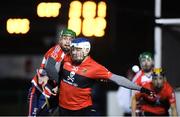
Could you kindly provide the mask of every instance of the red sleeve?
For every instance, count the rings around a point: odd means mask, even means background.
[[[50,57],[54,58],[54,60],[59,61],[63,59],[65,55],[63,51],[62,50],[59,45],[56,45],[56,46],[52,48],[48,51],[47,56]]]
[[[173,89],[169,83],[166,83],[168,95],[168,99],[170,104],[177,102],[176,101],[175,97],[175,93],[174,93]]]
[[[47,59],[50,55],[51,56],[52,53],[55,47],[55,46],[51,48],[45,53],[44,57]]]
[[[95,73],[96,77],[95,75],[96,78],[109,79],[112,75],[112,73],[107,69],[103,66],[99,64],[96,65],[96,72]]]
[[[66,62],[70,62],[71,60],[71,56],[68,54],[66,54],[63,61]]]
[[[141,78],[143,74],[142,70],[140,71],[134,76],[133,81],[135,84],[140,85],[141,85]]]

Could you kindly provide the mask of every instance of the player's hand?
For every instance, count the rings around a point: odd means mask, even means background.
[[[51,90],[53,91],[53,92],[57,94],[58,92],[58,86],[57,86]]]
[[[149,95],[153,97],[155,97],[155,92],[143,87],[142,87],[140,91],[142,93],[148,94]]]
[[[50,96],[52,95],[55,96],[58,94],[53,92],[55,91],[53,91],[47,86],[45,86],[44,89],[44,93]]]
[[[38,82],[40,85],[45,86],[47,83],[49,79],[49,77],[47,75],[43,76],[42,77],[37,69]]]

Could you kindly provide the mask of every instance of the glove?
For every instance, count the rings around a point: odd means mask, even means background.
[[[37,69],[38,83],[44,87],[47,83],[49,79],[49,77],[45,73],[43,73],[43,69],[39,69],[39,70]],[[45,72],[45,71],[44,72]]]
[[[56,91],[55,93],[53,89],[52,91],[52,88],[48,83],[44,86],[43,91],[43,95],[44,95],[48,98],[50,98],[50,96],[56,96],[57,95]]]
[[[153,97],[155,97],[155,92],[152,91],[146,88],[142,87],[140,90],[141,93],[144,93],[149,95]]]

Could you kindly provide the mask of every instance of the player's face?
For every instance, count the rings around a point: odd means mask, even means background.
[[[153,87],[156,88],[154,89],[158,91],[162,89],[160,88],[162,88],[164,83],[164,79],[163,76],[157,76],[152,79]]]
[[[71,41],[75,38],[73,38],[70,36],[63,36],[59,39],[59,43],[62,49],[66,52],[68,52],[70,49]]]
[[[84,58],[84,53],[82,49],[83,48],[72,47],[71,50],[70,55],[71,53],[71,57],[74,62],[82,62],[83,61],[85,57]]]
[[[152,69],[153,68],[153,64],[154,64],[152,59],[150,58],[142,58],[140,62],[140,65],[142,69],[146,72],[150,72]]]

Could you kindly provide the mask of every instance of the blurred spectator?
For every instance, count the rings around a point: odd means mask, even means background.
[[[122,112],[123,110],[123,115],[126,116],[131,116],[131,108],[130,110],[131,102],[131,90],[123,87],[119,86],[117,93],[117,97],[118,105],[122,110],[123,108]],[[132,80],[135,74],[131,69],[128,69],[127,74],[127,78],[130,80]]]

